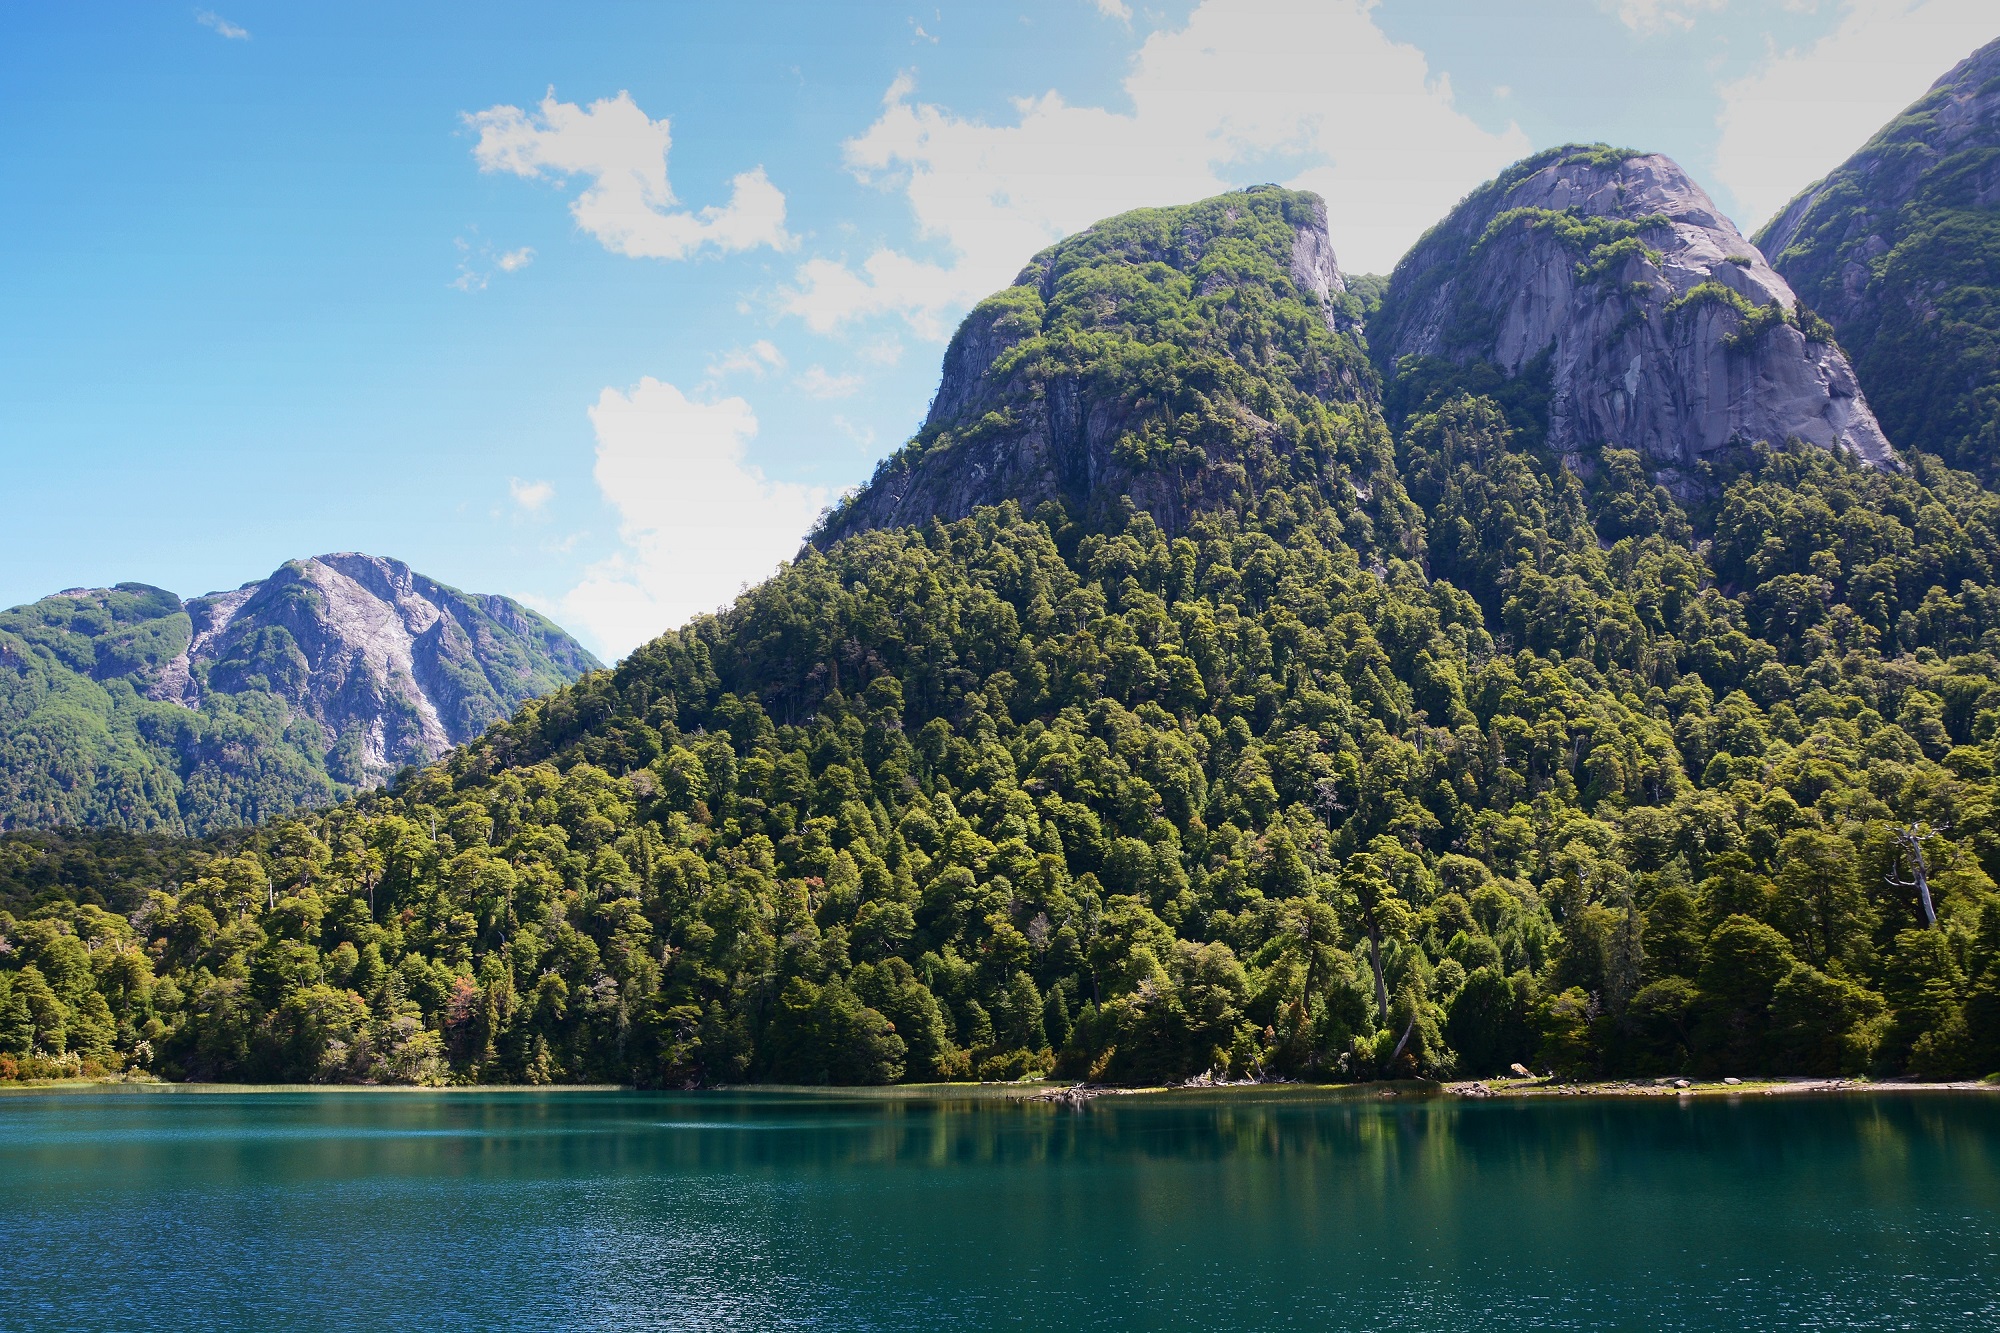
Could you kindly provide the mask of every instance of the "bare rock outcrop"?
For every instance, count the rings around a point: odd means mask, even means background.
[[[276,694],[318,724],[327,738],[358,736],[359,779],[381,779],[406,764],[426,762],[470,739],[525,699],[556,687],[597,665],[592,657],[555,625],[504,597],[465,594],[417,573],[400,561],[348,552],[289,562],[264,580],[187,601],[190,642],[145,688],[148,696],[197,708],[204,693],[261,690]]]
[[[1792,290],[1684,171],[1667,157],[1569,146],[1531,157],[1468,197],[1399,263],[1367,335],[1384,372],[1426,358],[1463,367],[1487,361],[1509,376],[1546,375],[1548,447],[1572,456],[1606,445],[1638,450],[1667,477],[1730,445],[1798,440],[1823,448],[1843,448],[1873,467],[1899,466],[1847,362],[1826,325],[1801,308]]]
[[[1193,512],[1228,501],[1256,470],[1246,453],[1286,448],[1277,428],[1238,386],[1254,379],[1327,402],[1373,402],[1374,378],[1356,337],[1360,308],[1349,296],[1327,232],[1325,204],[1315,195],[1266,186],[1179,207],[1141,210],[1109,219],[1038,254],[1010,287],[980,303],[964,320],[946,350],[939,387],[916,439],[881,464],[872,480],[829,515],[813,539],[823,544],[870,529],[955,520],[982,506],[1013,500],[1029,511],[1052,499],[1083,519],[1130,501],[1171,531],[1181,529]],[[1229,337],[1246,310],[1257,320],[1274,307],[1296,317],[1281,341]],[[1189,361],[1224,357],[1244,374],[1187,376]],[[1193,425],[1197,388],[1210,421]]]
[[[2000,483],[2000,40],[1994,40],[1956,66],[1835,170],[1802,193],[1761,232],[1759,243],[1792,287],[1830,322],[1866,387],[1881,423],[1902,450],[1934,454],[1990,484]]]
[[[1889,253],[1903,228],[1902,209],[1960,153],[1977,152],[1977,159],[1964,161],[1966,179],[1951,182],[1963,206],[1991,212],[2000,205],[2000,114],[2000,39],[1994,40],[1941,77],[1923,98],[1893,121],[1836,170],[1801,193],[1759,234],[1758,242],[1791,281],[1846,338],[1848,328],[1867,326],[1881,297],[1871,265]]]
[[[0,829],[90,825],[201,834],[324,804],[469,740],[531,698],[552,691],[598,665],[582,647],[546,619],[504,598],[460,593],[389,559],[342,552],[288,563],[263,580],[189,600],[143,583],[72,589],[0,613]]]

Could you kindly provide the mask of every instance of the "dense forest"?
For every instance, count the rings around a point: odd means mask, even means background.
[[[1307,362],[1335,325],[1288,276],[1290,234],[1264,227],[1281,191],[1170,219],[1174,236],[1227,262],[1186,282],[1102,243],[1040,310],[1020,364],[1115,397],[1128,428],[1121,465],[1198,504],[1161,515],[1114,502],[984,505],[962,520],[858,532],[802,556],[735,604],[523,708],[444,760],[338,806],[204,842],[37,832],[0,841],[0,1073],[139,1067],[171,1078],[421,1082],[860,1083],[1048,1075],[1128,1084],[1215,1075],[1334,1079],[1495,1074],[1517,1061],[1564,1075],[1826,1073],[1977,1075],[2000,1069],[2000,497],[1927,455],[1891,472],[1783,441],[1747,444],[1703,463],[1695,499],[1676,499],[1633,453],[1608,446],[1566,464],[1539,445],[1534,384],[1433,367],[1374,407],[1377,370],[1357,360],[1335,394]]]

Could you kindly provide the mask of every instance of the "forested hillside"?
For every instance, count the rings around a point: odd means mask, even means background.
[[[1548,452],[1545,400],[1497,382],[1506,403],[1446,388],[1414,398],[1392,435],[1363,362],[1347,376],[1300,373],[1314,346],[1340,347],[1338,295],[1297,281],[1292,244],[1247,197],[1144,215],[1143,227],[1231,261],[1185,283],[1102,245],[1068,279],[1073,301],[1007,391],[1065,382],[1116,421],[1127,491],[1191,503],[1146,507],[1056,496],[907,525],[860,523],[736,602],[541,700],[393,788],[209,845],[16,836],[0,842],[0,1051],[17,1071],[136,1063],[171,1077],[406,1081],[877,1082],[1043,1074],[1131,1083],[1215,1073],[1313,1078],[1491,1073],[1519,1060],[1565,1074],[1867,1072],[1945,1076],[2000,1070],[2000,753],[2000,497],[1921,453],[1882,470],[1785,438],[1714,449],[1684,502],[1656,481],[1651,460],[1612,445]],[[1113,348],[1117,373],[1094,374],[1090,348]]]

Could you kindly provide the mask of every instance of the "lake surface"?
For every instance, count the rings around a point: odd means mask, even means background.
[[[902,1329],[906,1328],[1281,1329],[2000,1327],[2000,1096],[1926,1094],[1720,1101],[1551,1099],[1467,1103],[1276,1092],[1102,1098],[1079,1111],[996,1100],[728,1094],[125,1091],[0,1096],[0,1329]]]

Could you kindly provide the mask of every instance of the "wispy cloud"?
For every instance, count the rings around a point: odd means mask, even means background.
[[[863,377],[857,374],[835,374],[818,365],[813,365],[796,378],[795,384],[801,391],[814,398],[831,399],[852,396],[863,384]]]
[[[194,16],[198,23],[214,31],[224,38],[232,40],[251,40],[251,35],[248,30],[225,19],[215,12],[208,10],[197,10]]]
[[[786,359],[780,350],[768,340],[759,340],[746,347],[733,348],[719,356],[705,368],[704,384],[713,385],[728,377],[739,374],[750,374],[758,377],[785,368]]]
[[[454,243],[459,252],[458,275],[450,285],[462,291],[471,292],[486,290],[496,272],[511,274],[526,268],[533,262],[535,251],[531,246],[502,251],[483,241],[477,243],[460,236]]]
[[[830,420],[835,429],[856,446],[857,451],[866,454],[873,454],[876,448],[877,434],[873,427],[865,424],[853,422],[841,414],[836,413],[831,416]]]
[[[785,199],[759,166],[734,176],[728,203],[692,211],[679,208],[667,171],[672,139],[668,119],[650,120],[626,92],[582,106],[556,101],[553,88],[533,112],[502,104],[464,117],[479,136],[473,155],[482,170],[564,182],[580,175],[590,182],[570,205],[577,224],[613,252],[640,258],[682,259],[708,245],[725,252],[768,246],[782,250],[794,244],[784,227]]]
[[[1647,35],[1669,31],[1686,31],[1693,28],[1699,14],[1720,12],[1726,8],[1731,0],[1599,0],[1600,6],[1610,10],[1629,28]]]
[[[509,483],[509,492],[515,504],[523,511],[533,513],[541,511],[556,494],[553,484],[544,480],[529,481],[514,476]]]

